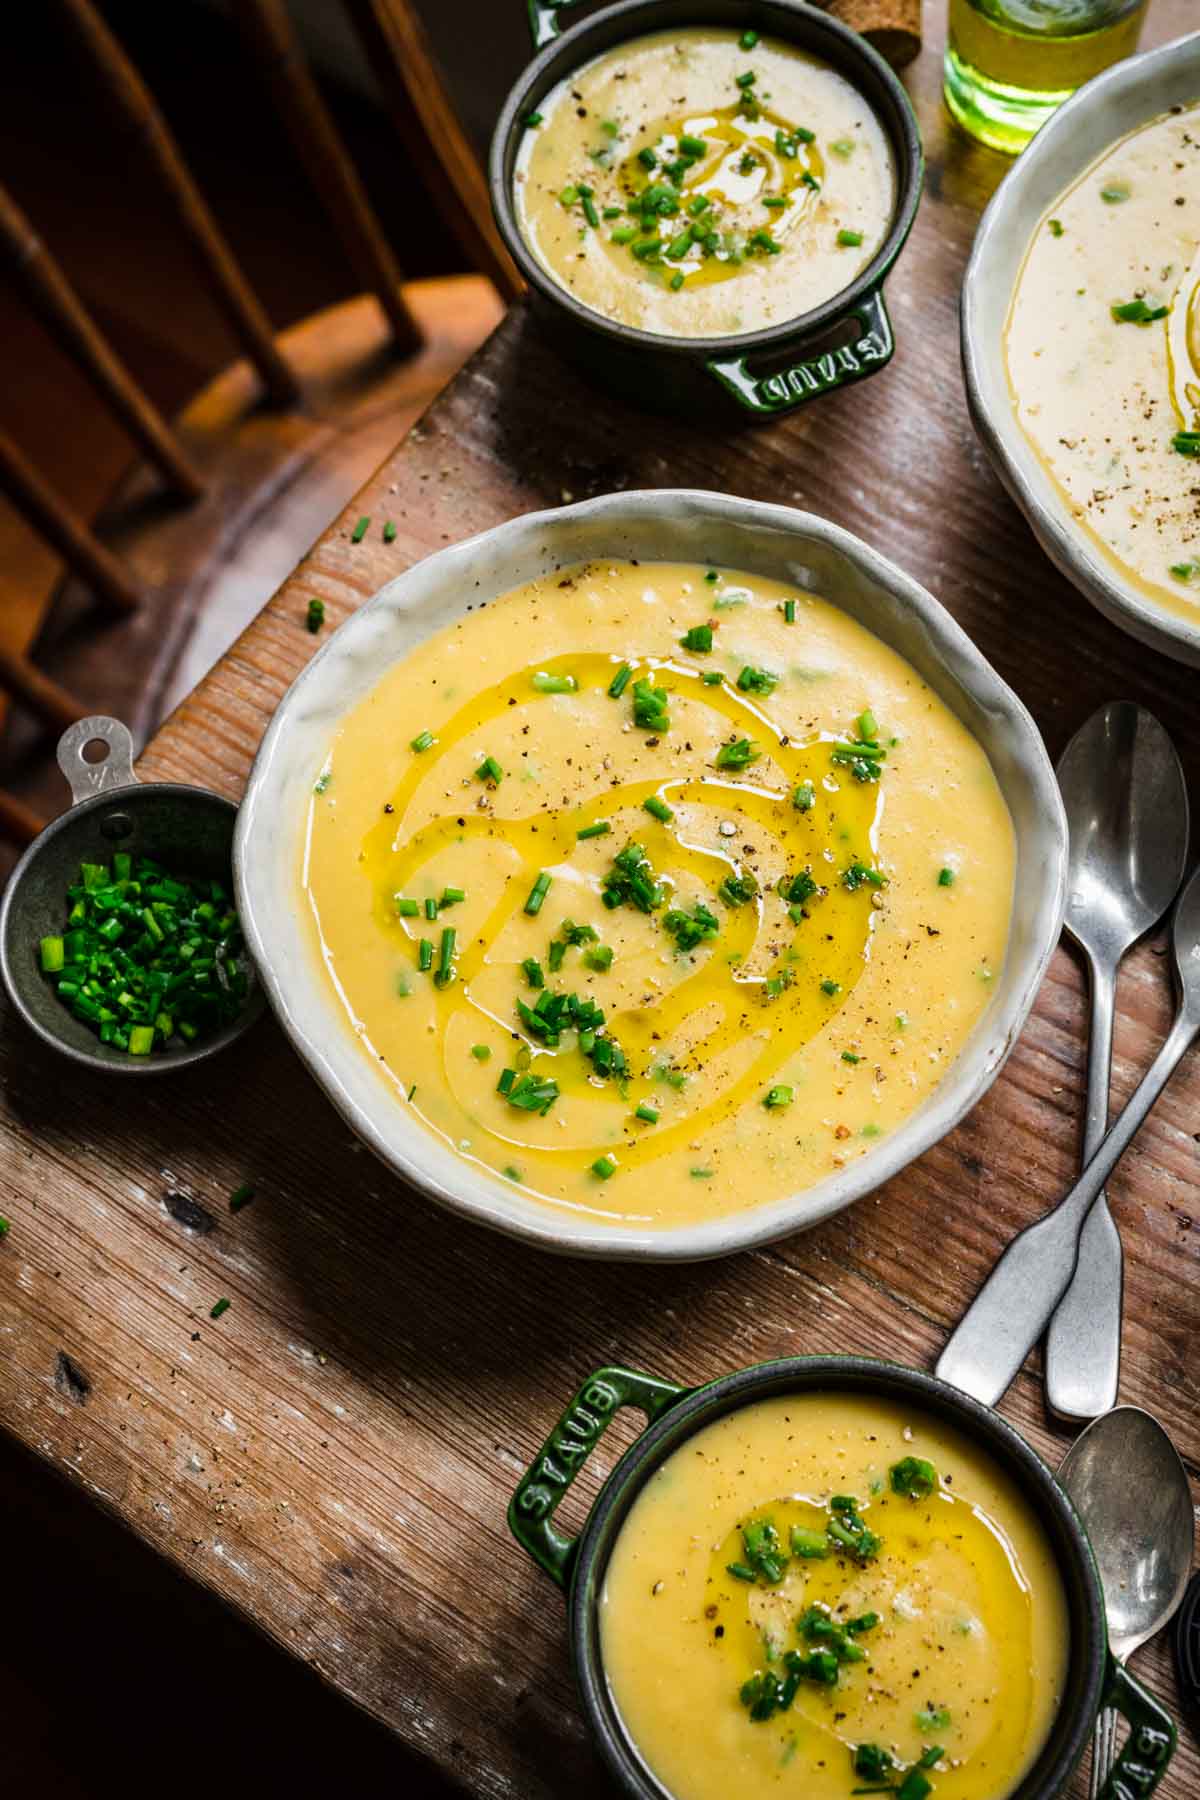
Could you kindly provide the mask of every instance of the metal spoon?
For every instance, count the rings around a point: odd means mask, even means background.
[[[1075,1270],[1080,1232],[1089,1210],[1183,1056],[1200,1032],[1200,871],[1194,871],[1175,910],[1172,938],[1179,999],[1175,1022],[1155,1060],[1075,1186],[1051,1213],[1013,1239],[949,1340],[936,1366],[937,1375],[987,1404],[994,1405],[1005,1392],[1071,1282]]]
[[[1169,1437],[1155,1419],[1142,1409],[1125,1406],[1108,1412],[1086,1428],[1067,1453],[1057,1475],[1088,1532],[1100,1575],[1112,1654],[1121,1664],[1167,1624],[1179,1606],[1187,1586],[1194,1546],[1194,1518],[1188,1477]],[[1093,1736],[1090,1796],[1096,1800],[1115,1761],[1118,1714],[1109,1708],[1098,1716]]]
[[[1086,957],[1090,993],[1089,1061],[1082,1163],[1093,1157],[1107,1128],[1117,970],[1128,949],[1159,921],[1175,897],[1185,874],[1189,829],[1187,789],[1181,762],[1166,731],[1150,712],[1129,702],[1113,702],[1096,711],[1067,744],[1057,771],[1069,823],[1070,856],[1065,928]],[[1045,1354],[1046,1396],[1054,1413],[1073,1419],[1090,1419],[1115,1406],[1119,1377],[1123,1273],[1120,1234],[1102,1192],[1090,1211],[1080,1237],[1078,1261],[1072,1283],[1050,1322]]]

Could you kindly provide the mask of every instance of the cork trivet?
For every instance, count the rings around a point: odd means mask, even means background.
[[[921,47],[921,0],[814,0],[817,4],[841,22],[862,34],[894,68],[903,67],[916,56]]]

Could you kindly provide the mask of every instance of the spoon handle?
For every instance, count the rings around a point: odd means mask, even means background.
[[[1104,1194],[1100,1193],[1083,1226],[1074,1276],[1050,1323],[1045,1350],[1045,1376],[1048,1403],[1054,1413],[1072,1420],[1088,1420],[1112,1409],[1116,1402],[1119,1376],[1123,1285],[1123,1258],[1120,1236]],[[1094,1155],[1107,1129],[1117,968],[1088,955],[1091,1008],[1087,1094],[1082,1160],[1085,1166]]]
[[[1008,1388],[1031,1348],[1038,1340],[1074,1274],[1080,1230],[1091,1205],[1158,1098],[1164,1086],[1200,1028],[1200,1022],[1181,1010],[1156,1059],[1076,1184],[1054,1210],[1012,1240],[948,1342],[936,1366],[936,1375],[986,1404],[994,1405]]]

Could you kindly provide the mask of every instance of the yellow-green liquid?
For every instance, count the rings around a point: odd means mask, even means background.
[[[1052,112],[1080,86],[1136,49],[1146,0],[950,0],[944,91],[949,111],[970,134],[1000,151],[1018,153]]]

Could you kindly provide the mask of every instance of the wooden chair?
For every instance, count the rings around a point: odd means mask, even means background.
[[[0,187],[0,258],[25,300],[122,426],[141,456],[109,506],[99,532],[71,510],[16,442],[0,429],[0,490],[66,565],[68,577],[8,630],[0,619],[0,709],[8,695],[22,710],[9,724],[7,761],[22,771],[24,794],[0,791],[0,837],[26,842],[43,823],[23,766],[45,751],[45,736],[104,704],[142,732],[151,724],[179,650],[219,580],[261,581],[266,541],[281,578],[501,316],[520,283],[493,229],[483,176],[441,84],[410,0],[341,0],[381,85],[409,165],[417,170],[477,273],[407,283],[297,44],[283,0],[230,0],[244,43],[364,292],[276,336],[148,89],[91,0],[53,0],[120,129],[152,169],[200,273],[245,353],[169,423],[138,387],[13,198]],[[52,677],[29,654],[35,635]],[[254,563],[257,577],[240,570],[240,560]]]

